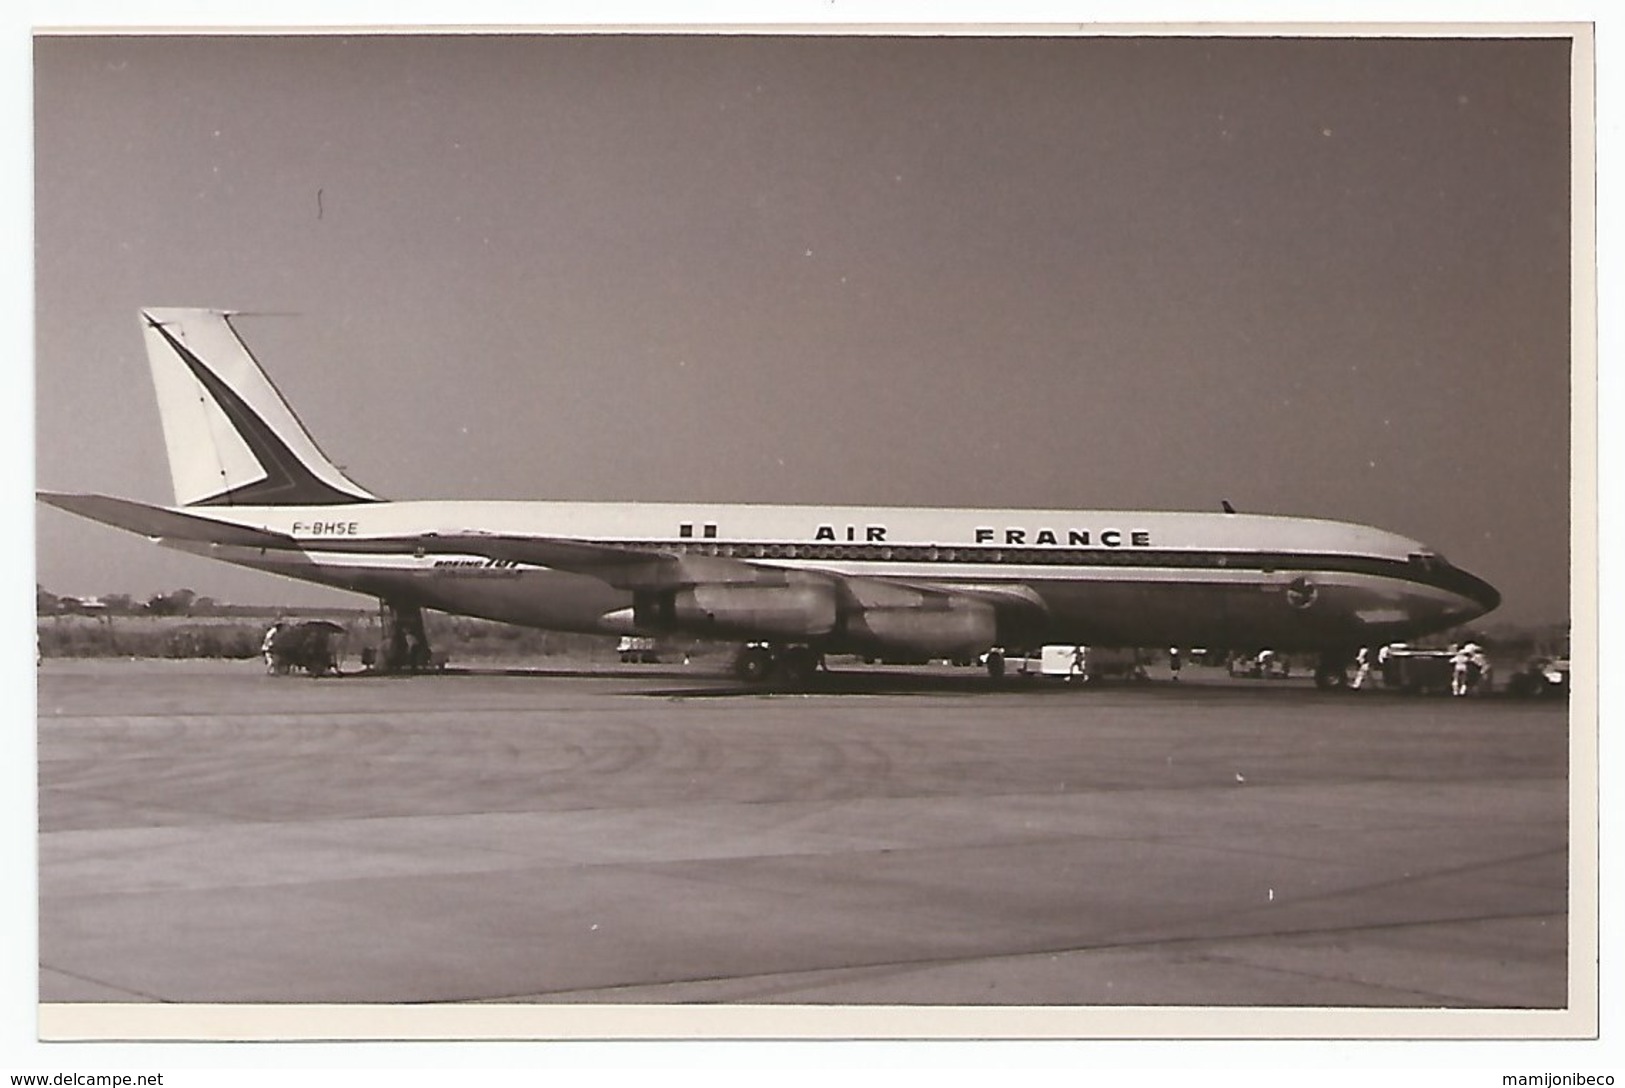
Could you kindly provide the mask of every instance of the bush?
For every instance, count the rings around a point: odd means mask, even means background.
[[[43,620],[37,624],[40,654],[47,657],[220,658],[245,659],[257,656],[264,628],[257,622],[192,623],[172,618],[144,617],[99,618],[64,616]]]
[[[269,618],[241,614],[210,619],[197,616],[102,616],[62,615],[42,617],[37,621],[40,651],[44,657],[128,657],[182,659],[203,658],[250,659],[258,656]],[[521,660],[561,656],[594,661],[616,661],[617,636],[550,632],[475,618],[425,613],[425,628],[432,648],[453,662],[473,658]],[[346,653],[355,662],[367,646],[376,646],[382,638],[379,624],[364,613],[321,612],[347,627]],[[679,657],[686,651],[699,655],[708,649],[688,639],[662,640],[662,651]],[[289,619],[299,619],[296,610],[286,610]],[[277,610],[260,610],[275,615]]]

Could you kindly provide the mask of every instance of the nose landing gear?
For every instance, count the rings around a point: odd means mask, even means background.
[[[1354,658],[1354,653],[1340,650],[1323,652],[1315,672],[1315,682],[1318,689],[1325,690],[1343,690],[1349,686],[1348,669]]]

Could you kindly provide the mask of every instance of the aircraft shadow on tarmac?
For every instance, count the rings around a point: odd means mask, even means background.
[[[438,670],[387,674],[358,672],[340,674],[346,679],[409,680],[414,678],[485,679],[500,677],[541,681],[565,679],[599,680],[608,682],[661,681],[666,683],[635,693],[652,697],[705,697],[837,694],[934,694],[993,695],[1019,692],[1063,694],[1077,690],[1072,685],[1058,682],[1034,682],[1012,677],[995,682],[978,669],[955,673],[896,670],[836,670],[817,673],[809,683],[794,687],[772,682],[752,684],[734,678],[728,668],[666,668],[449,666]],[[1121,685],[1117,687],[1150,688],[1149,684]]]
[[[1269,683],[1193,678],[1178,682],[1160,678],[1144,682],[1106,681],[1087,685],[1069,683],[1061,679],[1008,676],[995,681],[979,670],[921,672],[904,669],[839,669],[817,673],[811,682],[797,687],[773,683],[749,684],[734,678],[726,668],[502,667],[458,666],[427,673],[378,678],[384,679],[409,678],[413,676],[456,678],[510,677],[536,680],[579,679],[613,682],[660,681],[657,685],[629,693],[652,698],[709,698],[854,694],[883,695],[1086,697],[1100,692],[1133,693],[1138,697],[1256,698],[1262,692],[1278,692],[1288,697],[1337,698],[1341,695],[1368,698],[1398,695],[1382,691],[1330,693],[1316,691],[1307,683]]]
[[[1065,693],[1067,684],[1023,685],[1009,681],[995,682],[980,672],[967,675],[897,671],[838,671],[818,673],[809,684],[794,687],[773,683],[751,684],[733,678],[727,669],[636,669],[545,667],[449,667],[431,672],[394,674],[346,673],[347,678],[407,679],[436,677],[474,679],[505,677],[536,680],[581,679],[611,682],[660,681],[661,685],[634,693],[651,697],[712,697],[859,693],[878,694],[933,694],[992,695],[1017,690],[1043,690]]]
[[[930,671],[895,669],[840,668],[817,673],[811,682],[797,687],[774,683],[750,684],[734,678],[726,666],[664,667],[503,666],[456,666],[420,673],[385,674],[360,672],[339,674],[348,679],[408,680],[413,678],[484,679],[503,677],[541,681],[567,679],[613,682],[656,681],[660,683],[622,693],[651,698],[724,698],[837,695],[901,695],[971,697],[1002,696],[1087,698],[1112,693],[1150,699],[1254,700],[1268,692],[1267,698],[1295,701],[1450,701],[1438,693],[1428,696],[1375,686],[1366,690],[1319,691],[1305,678],[1281,682],[1237,680],[1220,675],[1209,677],[1188,675],[1179,683],[1161,677],[1142,682],[1111,680],[1089,684],[1073,684],[1056,677],[1040,678],[1012,674],[995,681],[980,670]],[[1462,702],[1524,702],[1497,690]],[[1567,700],[1544,700],[1555,705]]]

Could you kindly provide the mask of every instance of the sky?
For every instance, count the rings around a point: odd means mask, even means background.
[[[385,497],[748,502],[1094,509],[1237,509],[1361,521],[1423,540],[1503,591],[1499,621],[1557,623],[1569,616],[1570,150],[1568,42],[1560,40],[625,35],[40,36],[34,44],[36,486],[172,502],[136,313],[144,305],[240,308],[239,330],[323,448],[359,482]],[[37,582],[57,594],[154,593],[184,586],[227,601],[295,604],[361,600],[199,559],[43,507],[37,509]]]

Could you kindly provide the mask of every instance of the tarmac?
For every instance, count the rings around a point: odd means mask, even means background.
[[[1560,702],[1316,692],[1306,681],[1239,681],[1189,666],[1181,679],[1078,690],[1057,681],[1014,679],[997,686],[973,669],[857,669],[808,694],[758,693],[700,668],[641,666],[458,671],[413,677],[266,677],[257,662],[44,661],[39,670],[39,989],[44,1037],[101,1037],[110,1021],[73,1015],[166,1006],[324,1006],[330,1028],[311,1037],[396,1037],[403,1021],[375,1036],[326,1006],[569,1006],[598,1014],[589,1033],[747,1035],[1091,1034],[1090,1011],[1198,1010],[1216,1035],[1252,1034],[1254,1010],[1313,1010],[1308,1035],[1364,1035],[1361,1010],[1514,1010],[1489,1028],[1498,1037],[1550,1031],[1590,981],[1570,967],[1568,713]],[[709,1011],[672,1029],[613,1013],[685,1007]],[[951,1019],[948,1009],[1063,1014],[1061,1020]],[[1448,1035],[1481,1030],[1461,1018],[1400,1031]],[[743,1009],[780,1006],[790,1020],[759,1029]],[[171,1018],[154,1035],[208,1035]],[[553,1018],[533,1031],[569,1036],[571,1020]],[[229,1037],[263,1037],[252,1022]]]

